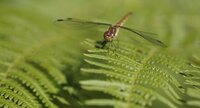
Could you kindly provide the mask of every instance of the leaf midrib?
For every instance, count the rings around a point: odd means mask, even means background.
[[[153,48],[150,52],[149,50],[149,54],[142,60],[141,64],[138,68],[138,71],[134,71],[136,72],[134,76],[134,77],[131,82],[133,82],[134,83],[137,79],[138,74],[141,74],[141,72],[144,67],[147,63],[147,61],[153,57],[158,50],[154,48],[154,50]],[[128,105],[130,105],[131,101],[131,96],[132,98],[131,93],[130,94],[128,97]],[[130,88],[130,92],[132,91],[133,88],[134,90],[134,88],[133,84]]]

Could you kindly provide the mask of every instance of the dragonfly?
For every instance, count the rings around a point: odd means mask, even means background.
[[[139,36],[152,43],[153,44],[163,47],[167,47],[166,46],[162,41],[155,39],[152,37],[150,36],[157,35],[157,34],[136,30],[122,25],[124,25],[124,24],[127,20],[130,15],[132,15],[132,12],[127,13],[121,20],[120,20],[114,25],[108,23],[98,22],[89,21],[78,19],[73,18],[59,19],[56,21],[61,22],[65,22],[67,24],[71,23],[75,24],[86,25],[99,25],[104,26],[109,28],[105,31],[103,35],[104,39],[104,44],[109,43],[107,42],[111,42],[116,39],[117,35],[118,35],[119,29],[123,29],[133,33]]]

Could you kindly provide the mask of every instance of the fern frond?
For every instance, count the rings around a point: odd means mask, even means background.
[[[6,7],[2,6],[0,10],[3,17],[0,18],[0,27],[2,28],[0,31],[0,70],[1,74],[0,79],[0,93],[1,99],[0,106],[9,107],[13,107],[34,108],[43,107],[56,108],[62,106],[64,106],[56,103],[55,102],[59,101],[62,105],[63,103],[66,108],[68,100],[63,101],[62,98],[66,98],[68,92],[63,89],[68,83],[67,72],[72,72],[74,67],[79,63],[77,58],[80,54],[75,52],[79,50],[78,46],[74,45],[75,49],[70,51],[68,50],[71,46],[72,42],[67,42],[70,37],[66,38],[65,32],[61,31],[54,27],[53,22],[49,23],[44,15],[40,15],[39,13],[35,13],[29,10],[25,10],[15,7],[10,6]],[[34,14],[41,17],[39,19],[31,17]],[[70,38],[75,41],[79,41],[78,39]],[[72,102],[78,100],[69,100]],[[55,98],[60,96],[60,98]]]
[[[35,107],[37,108],[42,107],[38,105],[40,104],[36,101],[34,96],[28,91],[15,81],[11,79],[4,79],[6,78],[2,79],[1,77],[1,88],[0,90],[5,90],[5,93],[0,92],[2,93],[0,94],[4,94],[8,91],[11,91],[12,94],[17,96],[20,96],[20,98],[22,98],[21,102],[23,105],[21,106],[28,107]],[[13,98],[10,100],[17,100],[18,103],[19,98],[18,99],[7,94],[10,98]],[[9,105],[8,103],[7,107]],[[17,102],[12,102],[15,103]]]
[[[88,50],[88,53],[84,54],[86,57],[85,61],[90,65],[82,69],[82,71],[92,74],[106,75],[100,80],[94,80],[90,79],[80,82],[83,88],[87,90],[104,92],[113,96],[117,98],[116,99],[127,102],[127,108],[132,108],[129,106],[133,106],[136,104],[142,107],[147,106],[151,106],[154,101],[158,101],[165,104],[166,106],[175,108],[184,105],[187,100],[184,99],[186,89],[189,84],[187,84],[188,81],[195,82],[192,78],[193,72],[198,70],[187,64],[187,59],[181,59],[185,56],[176,56],[169,52],[156,48],[149,47],[145,47],[141,49],[136,45],[131,47],[127,45],[127,43],[120,42],[120,49],[116,49],[112,50],[112,47],[106,51],[101,49],[94,49]],[[86,40],[85,44],[86,43],[91,43],[88,45],[95,45],[95,42],[91,40]]]
[[[189,105],[197,107],[200,107],[200,103],[199,105],[200,101],[200,97],[199,93],[200,95],[200,90],[198,89],[190,88],[187,90],[187,94],[193,98],[191,99],[186,103]]]
[[[120,101],[116,100],[112,99],[114,100],[104,99],[91,99],[93,100],[88,100],[84,103],[86,103],[86,105],[90,105],[91,107],[91,105],[98,106],[105,106],[103,107],[108,106],[114,106],[116,108],[124,108],[131,107],[138,108],[142,108],[142,107],[136,104],[135,104],[132,106],[127,106],[127,103],[125,102]]]

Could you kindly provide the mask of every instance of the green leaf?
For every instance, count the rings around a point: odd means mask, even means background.
[[[164,104],[165,107],[179,107],[184,106],[185,102],[190,101],[184,97],[187,96],[186,89],[192,85],[198,85],[194,78],[194,71],[199,72],[199,70],[188,64],[188,62],[183,55],[176,56],[168,50],[148,46],[138,47],[137,45],[129,46],[130,43],[126,43],[120,42],[120,46],[124,46],[116,49],[110,48],[106,52],[101,49],[88,50],[88,53],[84,54],[86,57],[85,61],[90,65],[85,67],[88,67],[80,69],[85,73],[103,75],[106,77],[102,77],[101,80],[95,80],[96,77],[93,77],[87,80],[81,81],[82,87],[87,90],[94,91],[98,91],[103,92],[112,96],[119,101],[125,102],[126,108],[136,107],[141,106],[139,107],[151,106],[155,101],[158,104]],[[95,41],[89,40],[84,43],[89,43],[95,45]],[[104,104],[102,101],[101,105],[106,105],[106,101]],[[94,103],[96,102],[95,100],[90,100]],[[97,106],[100,103],[97,101]],[[189,106],[190,104],[193,102],[189,102]],[[115,106],[114,104],[110,106]]]

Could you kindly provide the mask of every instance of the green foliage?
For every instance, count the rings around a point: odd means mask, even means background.
[[[1,44],[1,80],[1,106],[16,107],[28,107],[32,108],[41,107],[48,107],[52,108],[55,107],[59,107],[52,101],[55,101],[54,96],[64,95],[65,93],[59,94],[59,92],[66,91],[63,89],[63,85],[67,85],[67,81],[65,72],[71,70],[73,73],[73,65],[78,65],[78,60],[77,56],[81,55],[74,52],[74,51],[79,49],[74,45],[74,49],[69,50],[70,48],[70,43],[68,40],[71,38],[66,38],[66,35],[58,35],[55,31],[51,32],[52,29],[54,29],[52,23],[49,23],[44,17],[38,18],[34,18],[32,15],[35,13],[31,13],[22,9],[12,8],[12,6],[7,7],[1,7],[1,14],[2,16],[0,20],[1,24],[1,35],[0,33],[1,40],[0,44]],[[75,59],[72,60],[73,56]],[[8,11],[4,11],[4,9]],[[57,44],[62,43],[64,44]]]
[[[118,108],[143,108],[147,107],[156,108],[169,108],[190,108],[200,107],[200,51],[198,50],[200,46],[199,27],[199,11],[198,0],[191,2],[184,0],[169,1],[167,0],[154,0],[154,2],[145,0],[137,1],[128,0],[113,2],[115,0],[107,1],[84,1],[80,0],[74,1],[64,1],[60,0],[56,1],[50,0],[41,1],[23,0],[19,1],[15,0],[4,0],[0,2],[0,100],[0,107],[9,108],[21,107],[22,108],[69,108],[111,107]],[[165,42],[169,48],[162,48],[153,45],[136,35],[120,31],[119,38],[119,43],[113,43],[114,45],[107,44],[106,49],[100,49],[95,46],[100,46],[97,41],[102,40],[102,32],[94,31],[85,28],[81,31],[75,31],[55,23],[56,18],[75,17],[86,19],[98,18],[98,21],[106,20],[112,22],[119,20],[121,16],[131,9],[134,14],[125,25],[128,26],[158,33],[160,37],[155,37]],[[99,9],[99,11],[94,10]]]
[[[195,79],[199,79],[199,69],[192,66],[184,59],[184,56],[178,56],[174,55],[168,51],[163,50],[159,48],[147,47],[140,45],[130,45],[130,43],[122,43],[118,46],[124,46],[117,49],[111,48],[107,50],[101,49],[96,49],[92,48],[84,55],[88,58],[84,60],[92,66],[82,69],[83,72],[104,75],[104,77],[100,79],[90,78],[90,80],[81,81],[83,88],[92,91],[100,91],[111,95],[117,99],[117,102],[123,103],[121,107],[127,107],[134,108],[139,106],[142,107],[151,106],[160,107],[152,103],[156,100],[160,103],[164,104],[163,108],[164,107],[187,107],[188,101],[189,101],[186,95],[186,91],[192,96],[190,88],[193,88],[194,86],[198,86],[198,82],[195,81]],[[96,43],[86,39],[86,43],[92,45]],[[111,105],[106,101],[102,101],[101,105]]]

